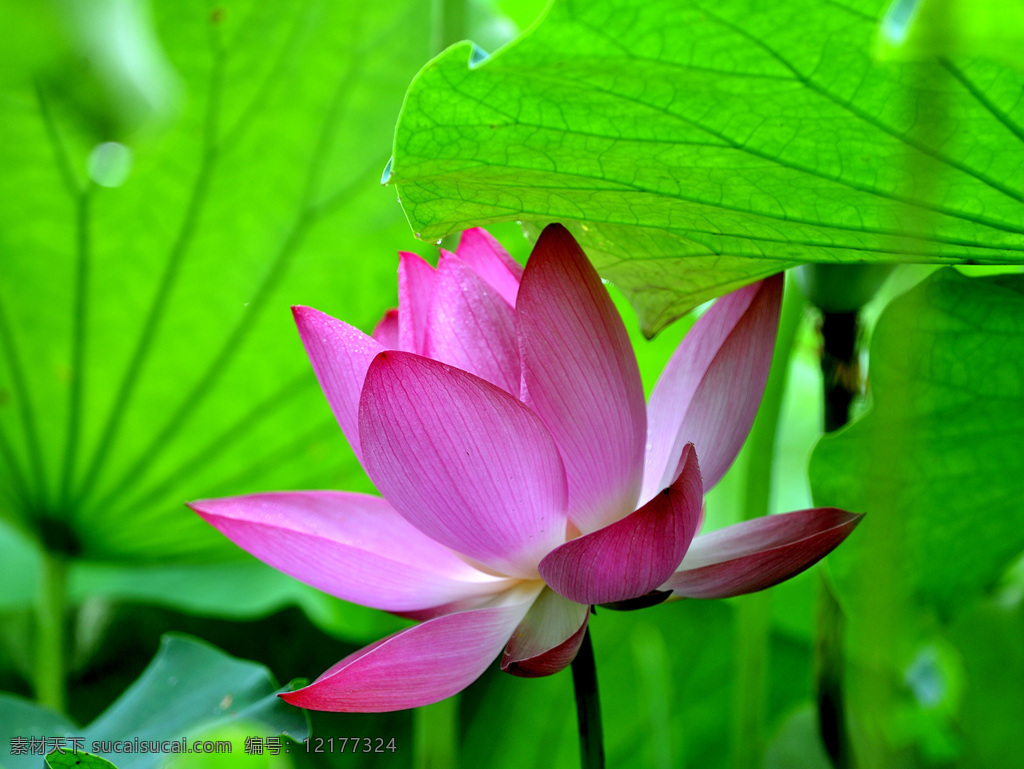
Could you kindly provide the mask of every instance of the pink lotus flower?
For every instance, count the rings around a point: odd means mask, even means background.
[[[443,252],[436,271],[414,254],[401,254],[398,309],[385,315],[372,337],[313,309],[294,308],[300,334],[337,421],[382,497],[342,492],[281,492],[196,502],[191,507],[234,542],[276,568],[342,599],[423,620],[343,659],[305,689],[281,695],[297,706],[324,710],[383,711],[422,706],[455,694],[476,679],[503,648],[502,669],[523,676],[551,675],[571,663],[584,634],[591,604],[639,605],[670,597],[722,598],[769,587],[809,567],[836,546],[856,525],[860,517],[837,509],[814,509],[763,518],[698,537],[704,490],[716,484],[736,456],[755,417],[774,347],[782,290],[780,275],[721,298],[693,327],[671,359],[646,407],[634,354],[625,330],[596,272],[566,229],[554,224],[541,235],[524,272],[482,229],[465,232],[456,255]]]

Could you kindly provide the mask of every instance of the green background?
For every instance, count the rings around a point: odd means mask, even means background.
[[[868,516],[827,564],[752,599],[677,602],[630,614],[601,611],[592,619],[610,765],[727,767],[747,741],[765,767],[826,767],[812,709],[818,593],[827,579],[848,618],[849,731],[866,766],[1011,767],[1020,761],[1010,739],[1024,718],[1022,478],[1024,284],[1015,265],[1024,250],[1024,121],[1018,96],[1024,83],[1012,14],[999,3],[895,3],[885,23],[883,2],[573,2],[313,2],[15,1],[0,9],[11,40],[0,54],[0,663],[1,765],[8,765],[9,738],[88,729],[158,657],[165,632],[185,632],[255,665],[224,686],[270,704],[280,683],[316,676],[346,654],[404,625],[402,620],[323,596],[247,558],[182,505],[188,499],[288,488],[372,489],[336,426],[297,339],[288,306],[308,304],[368,330],[395,300],[396,251],[411,248],[433,259],[436,239],[485,222],[520,261],[544,222],[565,221],[603,272],[630,330],[648,392],[701,302],[795,263],[929,262],[899,266],[863,314],[862,341],[870,388],[849,428],[821,440],[818,314],[796,304],[793,351],[775,370],[788,374],[771,464],[770,513],[832,503]],[[575,766],[578,761],[569,672],[538,680],[513,679],[494,668],[457,699],[415,712],[374,715],[310,714],[313,736],[395,738],[393,754],[313,754],[295,742],[286,756],[243,756],[246,735],[296,733],[293,710],[277,708],[228,723],[210,723],[202,706],[154,692],[148,697],[184,719],[182,729],[234,741],[231,763],[271,766]],[[66,565],[67,710],[58,717],[30,704],[45,612],[41,581],[55,561]],[[741,519],[751,468],[765,459],[749,447],[708,500],[707,529]],[[762,684],[743,666],[752,616],[766,616]],[[181,669],[236,670],[205,645],[180,640]],[[763,695],[759,734],[743,734],[741,715]],[[934,264],[966,261],[1002,265],[953,271]],[[194,754],[174,766],[215,764]]]

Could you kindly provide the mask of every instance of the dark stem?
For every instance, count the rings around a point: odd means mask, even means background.
[[[595,662],[589,627],[584,633],[580,648],[571,665],[579,730],[581,766],[585,769],[603,769],[605,763],[604,759],[603,738]]]
[[[860,374],[857,353],[858,312],[831,313],[823,311],[822,324],[822,334],[824,343],[821,364],[824,388],[824,410],[825,432],[831,432],[845,425],[849,421],[850,406],[860,387]]]
[[[854,766],[851,742],[846,726],[844,673],[845,669],[845,617],[825,576],[821,579],[817,624],[816,668],[815,673],[818,716],[822,741],[835,769],[849,769]],[[823,349],[821,363],[823,378],[825,431],[830,432],[845,426],[849,420],[851,403],[860,390],[860,371],[858,357],[858,312],[833,313],[825,311],[822,318]]]
[[[846,729],[845,698],[843,675],[845,668],[845,646],[844,642],[845,618],[828,582],[821,579],[817,621],[818,625],[815,669],[817,704],[822,741],[835,769],[848,769],[854,766],[850,739]]]

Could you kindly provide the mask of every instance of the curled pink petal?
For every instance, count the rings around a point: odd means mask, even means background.
[[[661,588],[674,591],[674,597],[711,598],[724,598],[757,591],[777,584],[803,571],[825,556],[851,533],[864,516],[833,508],[816,508],[753,519],[695,538],[678,571],[663,584]]]
[[[398,273],[399,315],[399,349],[420,354],[424,351],[428,314],[434,291],[435,272],[433,267],[417,254],[410,252],[400,252]]]
[[[434,300],[430,307],[425,344],[425,356],[454,366],[484,379],[518,397],[520,385],[520,367],[514,310],[499,294],[462,261],[443,251],[436,272]]]
[[[539,415],[554,436],[565,464],[568,482],[570,519],[583,532],[593,531],[634,511],[640,488],[646,433],[646,412],[637,363],[624,326],[599,277],[569,232],[561,225],[550,225],[543,231],[528,262],[518,296],[517,313],[523,374],[523,400]]]
[[[360,432],[365,452],[365,466],[372,480],[397,511],[431,538],[504,575],[535,578],[537,562],[566,536],[566,492],[564,472],[556,445],[542,422],[522,403],[494,385],[458,369],[416,355],[389,351],[381,353],[369,368],[360,409]]]
[[[385,712],[428,705],[454,695],[476,680],[496,657],[532,604],[536,591],[515,590],[496,605],[438,617],[387,637],[343,659],[305,688],[279,695],[288,702],[307,709],[351,712]]]
[[[549,588],[545,588],[514,632],[505,650],[501,665],[502,670],[521,677],[538,677],[554,674],[568,666],[575,657],[587,626],[589,607],[563,598]]]
[[[358,430],[358,408],[366,372],[372,360],[384,347],[378,342],[352,326],[311,308],[296,306],[292,310],[302,340],[318,380],[337,421],[358,459],[363,461]]]
[[[670,482],[683,446],[688,443],[694,444],[701,459],[705,489],[710,489],[719,481],[733,461],[746,438],[758,410],[770,366],[776,338],[784,277],[780,274],[721,297],[691,328],[666,366],[653,391],[647,408],[648,422],[647,448],[641,502],[650,498]]]
[[[331,595],[374,608],[407,613],[481,596],[489,596],[507,589],[511,582],[483,574],[411,525],[379,497],[347,492],[316,491],[312,492],[279,492],[197,501],[188,505],[238,546],[277,569]]]
[[[693,538],[700,519],[702,503],[702,490],[696,454],[690,445],[684,449],[681,472],[675,482],[638,511],[602,529],[566,543],[553,551],[540,562],[539,571],[545,582],[563,597],[581,604],[598,604],[627,601],[645,595],[669,578],[682,561]]]
[[[523,267],[513,260],[493,236],[481,228],[473,228],[463,232],[456,252],[458,257],[469,266],[511,306],[515,307],[517,294],[523,271]]]
[[[397,308],[392,308],[385,312],[381,319],[375,327],[371,336],[384,347],[390,349],[399,349],[399,314]]]

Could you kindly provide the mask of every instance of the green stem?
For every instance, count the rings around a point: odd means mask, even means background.
[[[435,54],[439,53],[455,43],[466,38],[466,0],[432,0],[432,48]]]
[[[413,763],[414,769],[458,769],[458,728],[459,696],[454,696],[428,706],[416,709],[414,713],[414,740]]]
[[[735,618],[737,625],[735,652],[735,675],[736,687],[734,705],[735,710],[733,740],[734,744],[733,765],[737,769],[744,769],[761,765],[765,738],[765,718],[767,694],[767,672],[769,664],[771,613],[770,595],[764,591],[738,598]]]
[[[763,592],[742,597],[737,603],[736,666],[736,680],[733,746],[733,764],[738,769],[760,765],[763,753],[771,611],[769,594]],[[804,309],[804,299],[788,278],[782,309],[776,347],[762,402],[746,445],[747,473],[743,499],[743,520],[750,520],[770,513],[771,474],[777,430],[792,348]]]
[[[571,665],[572,672],[580,742],[581,769],[603,769],[605,764],[604,760],[603,737],[595,661],[589,628],[586,628],[579,651]]]
[[[46,552],[42,560],[39,598],[36,609],[36,646],[34,686],[37,702],[57,712],[65,712],[65,614],[67,599],[67,562],[60,556]]]

